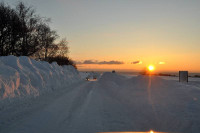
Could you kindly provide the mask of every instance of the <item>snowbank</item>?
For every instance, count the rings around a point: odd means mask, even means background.
[[[41,95],[42,93],[51,91],[55,89],[58,89],[64,86],[66,87],[67,85],[71,84],[80,80],[80,76],[78,72],[74,67],[70,66],[60,66],[55,63],[50,64],[46,62],[42,61],[37,61],[24,56],[20,57],[10,56],[3,56],[5,57],[0,57],[0,98],[1,102],[7,100],[11,101],[14,99],[19,98],[30,97],[35,97]]]
[[[102,73],[104,74],[100,77],[99,82],[103,83],[112,84],[118,84],[116,85],[120,84],[120,86],[123,82],[123,81],[127,79],[126,77],[118,74],[117,73],[105,72],[106,73]]]

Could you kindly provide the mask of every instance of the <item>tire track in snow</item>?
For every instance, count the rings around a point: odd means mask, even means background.
[[[75,117],[80,114],[81,111],[80,110],[84,107],[86,102],[88,98],[88,95],[90,95],[93,88],[93,83],[91,82],[87,82],[87,83],[82,86],[81,85],[78,89],[80,90],[76,91],[77,95],[76,93],[75,96],[72,101],[72,103],[70,103],[69,109],[67,113],[68,113],[68,116],[67,117],[63,119],[64,120],[60,122],[61,125],[65,124],[69,126],[70,126],[72,121],[73,121],[74,117]]]
[[[73,115],[71,113],[77,109],[78,109],[79,104],[73,102],[77,102],[82,91],[88,83],[84,82],[85,83],[81,83],[75,87],[70,88],[65,91],[61,92],[63,94],[56,97],[54,98],[56,98],[52,103],[52,100],[46,101],[48,105],[44,107],[39,106],[42,107],[37,109],[39,110],[35,110],[23,116],[23,118],[16,120],[12,122],[8,126],[1,130],[1,131],[10,132],[17,132],[24,133],[28,132],[32,133],[39,132],[37,133],[44,132],[55,132],[59,130],[62,132],[63,129],[57,129],[61,126],[60,121],[62,121],[71,115]],[[62,128],[66,128],[66,126]]]
[[[81,101],[82,101],[80,106],[76,106],[78,107],[76,109],[72,109],[73,111],[73,116],[70,117],[72,118],[71,121],[69,123],[68,128],[66,128],[66,132],[71,132],[76,133],[84,131],[85,132],[93,132],[99,129],[100,129],[101,125],[102,125],[100,120],[101,116],[99,113],[101,108],[99,103],[100,102],[96,100],[98,99],[95,94],[97,89],[96,86],[97,82],[90,82],[90,84],[86,85],[84,89],[84,94],[80,93],[80,95],[84,95],[78,100]]]

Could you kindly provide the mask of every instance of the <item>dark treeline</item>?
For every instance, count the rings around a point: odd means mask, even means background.
[[[22,2],[20,2],[13,8],[6,4],[2,2],[0,4],[0,56],[6,56],[10,55],[19,56],[28,56],[37,59],[44,60],[48,61],[51,57],[51,60],[56,58],[57,56],[61,57],[66,60],[66,64],[69,64],[69,62],[73,62],[67,57],[68,49],[67,43],[66,39],[61,39],[61,41],[60,42],[56,44],[55,41],[59,36],[57,35],[56,31],[52,30],[49,25],[49,19],[44,18],[37,15],[35,11],[32,7],[28,6],[27,6]]]

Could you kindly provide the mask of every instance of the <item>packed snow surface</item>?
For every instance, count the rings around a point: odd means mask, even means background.
[[[170,132],[168,131],[190,133],[200,133],[200,81],[195,81],[187,83],[180,83],[174,80],[166,80],[159,77],[149,76],[140,76],[129,78],[113,73],[104,73],[97,81],[93,82],[83,80],[53,92],[36,98],[25,103],[0,110],[0,132],[5,133],[52,133],[87,133],[119,131],[148,131],[151,129],[155,131]]]

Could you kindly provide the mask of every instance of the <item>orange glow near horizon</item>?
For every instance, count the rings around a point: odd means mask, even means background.
[[[134,64],[134,65],[130,63],[126,62],[125,63],[125,64],[118,65],[112,64],[114,65],[110,65],[104,64],[105,65],[91,64],[77,64],[78,70],[83,71],[98,71],[98,70],[102,71],[113,70],[120,71],[124,71],[131,72],[131,71],[135,72],[144,70],[146,67],[148,70],[148,64],[150,63],[145,62],[142,64]],[[154,71],[159,72],[177,72],[181,70],[186,70],[192,73],[200,73],[200,64],[196,64],[195,62],[183,64],[182,62],[178,63],[177,63],[174,61],[169,62],[169,60],[167,64],[160,65],[159,63],[156,67],[156,69],[154,69]],[[157,64],[156,62],[153,64]]]
[[[179,54],[173,55],[174,54],[169,55],[159,56],[154,56],[152,53],[151,56],[147,56],[146,54],[137,56],[126,53],[127,54],[120,54],[120,58],[119,56],[111,56],[103,57],[103,54],[101,57],[97,57],[100,55],[96,54],[97,58],[93,58],[88,56],[86,57],[81,56],[77,56],[73,58],[76,61],[80,61],[82,62],[88,59],[94,59],[98,61],[108,61],[115,60],[124,62],[124,64],[99,64],[77,64],[78,70],[83,71],[98,71],[98,70],[102,71],[115,70],[117,71],[138,72],[142,71],[147,68],[149,64],[157,65],[155,70],[153,70],[157,73],[158,72],[177,72],[181,70],[186,70],[190,72],[191,73],[200,73],[200,63],[196,63],[199,61],[198,56],[198,54],[192,55],[184,54],[186,55],[177,55]],[[138,60],[142,61],[142,64],[138,63],[139,64],[133,64],[132,62],[136,61]]]
[[[149,131],[145,131],[141,132],[143,131],[139,132],[130,131],[120,132],[97,132],[100,133],[171,133],[169,132],[159,132],[151,130]]]

